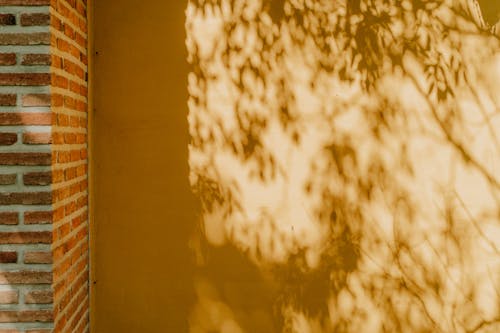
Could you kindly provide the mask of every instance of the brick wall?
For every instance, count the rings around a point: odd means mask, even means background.
[[[0,0],[0,333],[29,332],[82,332],[88,330],[88,255],[87,190],[87,116],[86,0]]]
[[[55,332],[80,332],[87,331],[89,298],[88,293],[88,266],[87,179],[87,69],[87,37],[86,0],[52,0],[50,11],[51,15],[52,79],[52,159],[53,185],[53,201],[54,295]]]

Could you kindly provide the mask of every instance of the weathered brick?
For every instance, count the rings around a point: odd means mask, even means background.
[[[19,222],[18,213],[16,212],[0,212],[0,224],[3,225],[17,225]]]
[[[23,26],[45,26],[50,24],[50,14],[46,13],[22,13],[20,19],[20,24]]]
[[[17,179],[17,175],[15,174],[0,174],[0,185],[11,185],[15,184]]]
[[[17,95],[15,94],[0,94],[0,106],[14,106],[16,105]]]
[[[52,240],[52,233],[48,231],[44,231],[42,232],[0,232],[0,244],[50,244]]]
[[[35,144],[50,144],[52,136],[51,133],[44,132],[40,133],[29,132],[27,133],[23,133],[23,143],[32,145]]]
[[[33,112],[13,113],[7,112],[9,113],[0,113],[0,126],[25,125],[51,125],[52,117],[51,113],[37,112]]]
[[[23,176],[23,183],[26,185],[47,185],[51,184],[52,180],[52,172],[48,171],[50,172],[35,172],[25,173]]]
[[[50,65],[51,63],[51,56],[48,54],[24,54],[22,57],[21,64],[26,66],[33,65]]]
[[[48,284],[52,283],[52,272],[34,271],[0,271],[0,284],[4,285],[19,284]]]
[[[50,45],[50,34],[43,32],[38,32],[34,33],[0,33],[0,45]]]
[[[0,165],[51,165],[51,153],[0,153]]]
[[[35,291],[30,291],[25,294],[25,303],[30,304],[51,304],[53,301],[53,292],[50,290],[37,290]]]
[[[16,64],[17,62],[15,53],[0,53],[0,66],[11,66]]]
[[[52,203],[52,192],[14,192],[12,193],[0,193],[0,205],[47,205]]]
[[[51,322],[53,319],[53,315],[52,311],[46,310],[34,310],[14,311],[10,311],[2,310],[0,313],[0,323],[6,323],[19,322],[23,323],[32,322]]]
[[[0,85],[9,86],[39,86],[46,85],[50,84],[51,80],[49,73],[0,73]]]
[[[16,263],[17,261],[17,252],[13,251],[8,251],[10,252],[0,252],[0,263]]]
[[[14,304],[18,303],[19,300],[18,293],[17,291],[10,290],[6,290],[4,291],[0,291],[0,304]]]
[[[37,211],[33,212],[25,212],[24,215],[24,223],[27,224],[48,224],[52,223],[52,211]]]
[[[50,94],[27,94],[22,96],[22,105],[26,107],[41,106],[50,106],[51,104],[51,98]]]
[[[52,253],[50,252],[44,251],[41,251],[37,252],[26,252],[24,256],[24,263],[29,264],[48,264],[52,263]]]
[[[0,133],[0,146],[12,145],[13,144],[17,142],[17,133]]]
[[[36,202],[47,207],[30,212],[28,206],[22,208],[24,231],[5,229],[0,234],[0,244],[47,244],[45,251],[25,250],[19,259],[28,267],[47,267],[42,265],[57,263],[51,271],[0,272],[0,284],[26,284],[28,288],[22,288],[24,302],[31,305],[25,309],[0,312],[0,322],[17,322],[16,330],[27,333],[72,332],[84,332],[88,324],[88,275],[87,212],[88,200],[86,196],[88,181],[73,182],[78,178],[85,179],[86,170],[87,149],[68,145],[85,145],[87,141],[87,85],[81,81],[87,79],[87,68],[88,58],[84,50],[87,46],[86,0],[0,0],[0,5],[19,6],[51,6],[28,11],[16,10],[19,26],[51,26],[50,33],[30,32],[29,28],[19,33],[0,33],[0,45],[51,45],[48,54],[35,52],[17,54],[12,52],[0,59],[0,64],[25,66],[13,73],[0,73],[0,83],[4,94],[15,94],[19,86],[47,86],[63,88],[54,93],[26,93],[10,100],[8,106],[19,106],[23,112],[0,112],[0,126],[44,125],[55,127],[35,131],[26,130],[15,131],[22,144],[23,149],[36,149],[29,144],[53,144],[52,148],[39,146],[35,152],[12,151],[0,153],[0,165],[13,165],[52,166],[46,169],[13,173],[6,181],[16,184],[18,178],[22,175],[22,186],[47,186],[54,182],[58,184],[53,191],[38,192],[21,187],[25,192],[0,192],[0,205],[28,205]],[[53,329],[38,329],[31,325],[37,320],[38,303],[44,309],[52,302],[57,315]],[[34,224],[49,224],[56,220],[54,231],[36,231]],[[42,73],[33,73],[28,66],[52,66]],[[47,290],[29,290],[29,284],[46,284]],[[29,112],[31,107],[54,108],[49,112]],[[54,286],[63,285],[63,291],[58,293],[49,289],[54,279]],[[20,223],[17,212],[12,212],[13,223]],[[61,242],[54,250],[48,250],[54,241]],[[54,315],[48,312],[47,322],[54,321]],[[29,319],[29,329],[20,324]],[[38,149],[48,148],[43,154]],[[26,313],[27,308],[34,313]]]
[[[3,25],[16,25],[16,19],[15,15],[11,14],[0,14],[0,26]]]

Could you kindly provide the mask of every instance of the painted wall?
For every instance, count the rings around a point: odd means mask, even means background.
[[[188,144],[187,113],[187,68],[184,41],[184,10],[187,4],[183,1],[152,0],[145,6],[143,1],[123,0],[118,7],[115,1],[95,1],[95,78],[93,122],[94,200],[95,205],[94,228],[94,285],[93,332],[183,332],[187,330],[187,314],[193,296],[188,240],[195,213],[188,185],[187,148]]]

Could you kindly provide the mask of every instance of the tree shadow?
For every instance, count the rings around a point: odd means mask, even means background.
[[[274,331],[295,332],[491,332],[499,328],[500,312],[498,308],[500,262],[498,234],[500,175],[497,167],[500,151],[496,136],[500,126],[497,118],[499,101],[496,96],[500,43],[469,2],[368,0],[364,1],[259,1],[253,2],[229,1],[191,1],[187,10],[187,45],[192,71],[189,77],[190,170],[193,189],[203,205],[200,227],[192,243],[199,262],[206,266],[201,274],[217,290],[221,290],[219,269],[232,269],[231,281],[257,276],[249,280],[264,287],[253,292],[273,296],[261,298],[254,308],[273,308]],[[221,300],[230,324],[221,319],[210,330],[192,326],[192,332],[253,332],[235,313],[241,310],[237,302]],[[222,254],[212,265],[208,251],[224,251],[229,247],[240,252],[240,259],[230,260]],[[209,315],[194,311],[192,322]],[[198,294],[200,304],[204,302],[203,292]]]

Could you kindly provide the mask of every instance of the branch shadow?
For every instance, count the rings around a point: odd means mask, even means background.
[[[198,274],[210,285],[225,313],[209,324],[191,326],[191,332],[493,332],[500,326],[498,236],[500,175],[496,167],[500,154],[496,136],[499,129],[497,89],[499,41],[472,11],[468,2],[367,0],[363,1],[255,1],[190,1],[187,11],[187,44],[192,71],[189,76],[190,176],[193,189],[201,203],[200,227],[191,241],[198,264],[205,268]],[[256,330],[238,302],[223,295],[224,281],[238,281],[249,278],[237,298],[245,299],[245,289],[262,296],[252,309],[273,309],[271,319],[261,320],[269,324]],[[198,323],[211,316],[195,311],[190,323]],[[199,292],[198,301],[203,304],[206,293]],[[232,273],[224,278],[218,273],[228,270]],[[217,259],[211,260],[210,251],[217,251]]]

